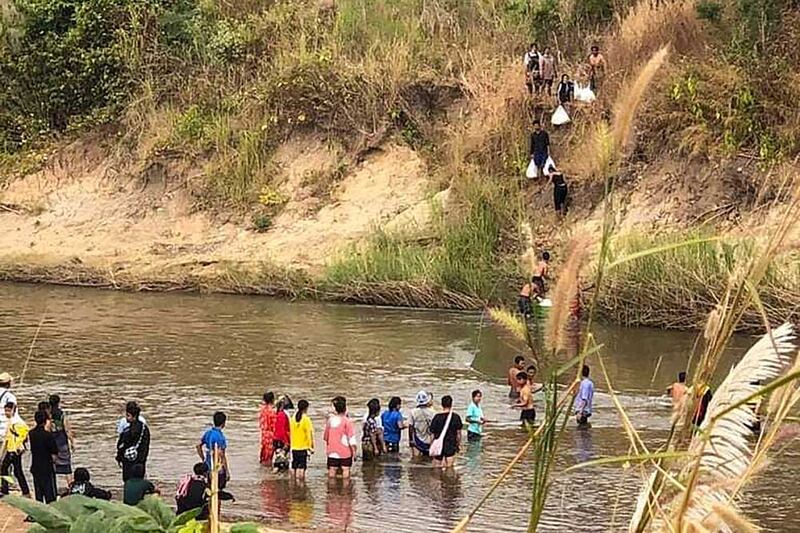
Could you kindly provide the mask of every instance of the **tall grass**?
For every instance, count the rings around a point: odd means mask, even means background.
[[[752,259],[759,249],[753,237],[740,239],[708,240],[674,248],[658,254],[645,256],[620,264],[607,273],[608,290],[603,293],[599,301],[601,314],[609,320],[626,325],[684,329],[702,329],[710,312],[722,301],[729,278],[744,264]],[[776,323],[795,316],[800,305],[800,255],[793,251],[788,251],[777,257],[768,267],[761,288],[763,306],[771,322]],[[670,235],[654,236],[631,234],[619,237],[614,242],[610,252],[612,261],[649,249],[670,246],[703,237],[693,233],[676,233]],[[754,307],[749,307],[737,325],[739,329],[759,329],[763,322],[760,311]]]

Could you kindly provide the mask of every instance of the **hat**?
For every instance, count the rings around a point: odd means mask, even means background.
[[[427,392],[422,390],[417,393],[416,398],[416,406],[421,407],[430,404],[432,401],[432,396]]]
[[[0,383],[9,383],[13,381],[13,377],[7,372],[2,372],[4,373],[0,373]]]

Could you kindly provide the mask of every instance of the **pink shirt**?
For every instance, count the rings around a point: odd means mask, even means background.
[[[338,459],[346,459],[352,457],[352,451],[350,446],[357,446],[357,441],[353,424],[350,419],[343,415],[331,415],[326,422],[323,438],[326,444],[326,452],[328,457]]]

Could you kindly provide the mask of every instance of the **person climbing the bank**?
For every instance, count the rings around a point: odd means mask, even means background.
[[[557,103],[560,105],[570,104],[574,98],[574,83],[570,80],[568,74],[563,74],[557,88]]]
[[[540,73],[543,87],[545,88],[548,96],[552,96],[552,86],[557,73],[557,66],[555,57],[552,55],[549,47],[545,47],[543,52],[540,57],[539,64]]]
[[[532,315],[532,302],[531,298],[532,294],[532,282],[526,281],[520,290],[518,298],[518,312],[525,318],[530,318]]]
[[[589,88],[596,94],[604,76],[606,67],[606,61],[603,55],[600,51],[599,46],[593,45],[590,50],[588,61],[590,73],[589,80]]]
[[[390,399],[387,410],[384,411],[381,416],[381,421],[383,429],[383,434],[387,453],[398,453],[399,449],[402,430],[406,428],[405,422],[401,410],[402,399],[395,396]]]
[[[30,497],[30,491],[22,464],[22,458],[25,451],[25,444],[28,437],[29,427],[18,414],[16,403],[6,402],[3,414],[6,430],[3,442],[5,454],[0,465],[0,476],[2,480],[0,484],[0,493],[6,496],[9,492],[9,486],[6,479],[12,472],[17,481],[18,486],[23,496]]]
[[[523,62],[525,70],[525,82],[530,96],[534,93],[538,94],[541,87],[540,64],[540,56],[535,43],[531,43],[528,50],[524,55]]]
[[[204,432],[199,443],[196,446],[196,452],[200,459],[204,461],[211,473],[214,466],[213,463],[214,451],[218,449],[219,455],[220,469],[218,475],[218,488],[221,490],[225,488],[227,484],[231,479],[231,475],[228,461],[227,446],[227,440],[223,431],[226,425],[227,417],[224,412],[218,411],[213,414],[213,426]]]
[[[550,255],[548,251],[544,251],[534,270],[534,273],[532,279],[532,283],[536,286],[538,295],[543,297],[546,292],[545,280],[547,279],[549,272],[549,267]]]
[[[148,457],[151,438],[149,428],[140,418],[141,410],[136,402],[131,401],[126,404],[125,418],[128,425],[119,436],[117,443],[116,461],[122,469],[122,477],[124,482],[131,478],[132,470],[135,465],[141,465],[144,477],[146,470],[146,464]]]
[[[105,500],[111,500],[112,496],[110,491],[95,486],[90,482],[91,476],[87,468],[79,467],[74,470],[74,479],[69,488],[68,495],[81,495],[90,498]]]
[[[539,172],[543,170],[549,156],[549,149],[550,143],[549,134],[543,129],[540,120],[534,121],[534,129],[530,136],[529,149],[529,155],[534,164],[534,171],[527,174],[530,179],[539,177]]]
[[[517,381],[517,375],[522,372],[525,366],[525,359],[523,355],[519,355],[514,358],[514,363],[509,369],[507,375],[507,382],[510,388],[509,393],[509,398],[515,399],[519,398],[519,393],[520,387]]]
[[[436,413],[432,407],[432,395],[424,390],[420,390],[417,394],[415,400],[415,407],[411,412],[409,424],[409,441],[413,457],[429,457],[429,450],[433,437],[430,429],[430,425]]]
[[[589,418],[592,416],[592,409],[594,389],[594,382],[589,378],[590,370],[589,366],[584,364],[581,372],[582,378],[580,382],[578,392],[575,399],[574,413],[579,427],[587,427]]]
[[[553,185],[553,194],[554,208],[555,212],[560,219],[566,215],[568,207],[568,197],[569,189],[563,173],[554,165],[553,166],[545,169],[548,177],[548,181]]]

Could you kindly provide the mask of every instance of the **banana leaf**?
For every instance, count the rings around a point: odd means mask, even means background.
[[[96,512],[95,508],[91,506],[93,499],[82,495],[72,495],[61,498],[49,506],[74,520],[80,517],[90,515]]]
[[[169,525],[169,530],[179,529],[186,525],[190,522],[195,520],[200,513],[202,509],[198,508],[196,509],[192,509],[181,514],[175,517]]]
[[[77,517],[69,531],[72,533],[106,533],[109,529],[112,523],[106,517],[104,511],[96,511],[94,513]]]
[[[43,527],[50,533],[67,533],[72,523],[70,517],[54,508],[29,498],[25,498],[13,495],[3,498],[3,502],[25,513],[32,518],[35,523]]]
[[[164,529],[169,529],[176,517],[174,511],[156,495],[152,495],[144,498],[137,506],[149,515]]]
[[[258,525],[251,523],[242,523],[233,525],[230,529],[230,533],[259,533],[260,529],[259,529]]]

